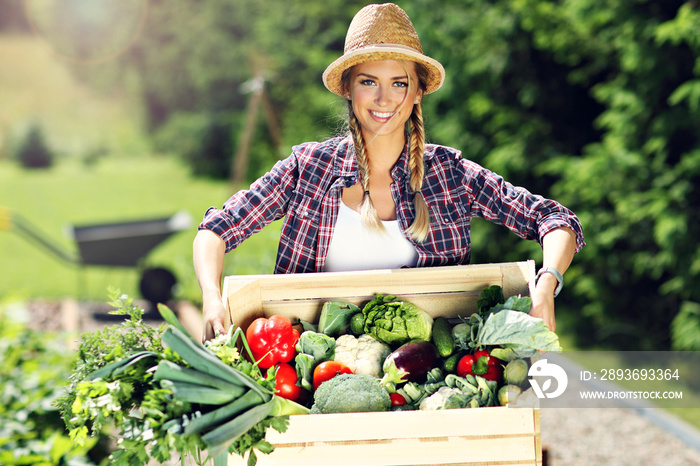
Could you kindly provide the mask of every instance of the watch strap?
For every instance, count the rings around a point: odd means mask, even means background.
[[[554,276],[558,283],[556,288],[554,292],[554,297],[556,298],[560,292],[563,287],[564,283],[563,275],[554,267],[542,267],[538,272],[535,279],[535,283],[536,285],[539,279],[543,274],[548,273]]]

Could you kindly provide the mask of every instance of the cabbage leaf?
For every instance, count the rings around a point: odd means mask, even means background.
[[[499,346],[508,350],[517,358],[524,358],[536,356],[540,351],[557,352],[562,351],[558,337],[555,333],[549,330],[542,320],[520,311],[508,309],[504,309],[489,315],[482,324],[476,336],[476,347]]]

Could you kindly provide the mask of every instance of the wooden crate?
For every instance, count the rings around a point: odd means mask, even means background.
[[[271,455],[259,455],[258,464],[353,465],[463,464],[468,465],[542,465],[539,413],[538,409],[492,407],[477,409],[312,415],[291,417],[288,431],[282,434],[269,430],[266,438],[277,448]],[[481,291],[492,284],[501,286],[506,296],[529,294],[528,283],[535,277],[534,261],[523,262],[409,269],[281,275],[231,276],[224,278],[224,292],[229,320],[244,328],[257,317],[278,314],[315,322],[325,301],[335,299],[344,300],[360,305],[370,300],[378,293],[395,295],[414,303],[434,316],[468,316],[476,310],[476,302]],[[229,465],[246,464],[240,456],[231,455]]]

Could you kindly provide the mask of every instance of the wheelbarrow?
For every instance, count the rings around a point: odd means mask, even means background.
[[[65,251],[45,239],[50,236],[39,234],[40,230],[16,212],[0,207],[0,230],[12,231],[50,253],[55,257],[70,264],[79,266],[140,267],[144,258],[158,245],[175,233],[190,228],[193,222],[191,216],[185,211],[178,212],[170,217],[113,223],[73,226],[69,226],[69,233],[77,243],[77,253]],[[173,289],[177,282],[174,274],[163,266],[142,269],[139,286],[142,297],[154,305],[160,302],[166,302],[172,298]]]

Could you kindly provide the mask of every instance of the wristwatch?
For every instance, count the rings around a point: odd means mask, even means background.
[[[554,292],[554,297],[556,298],[560,292],[563,287],[564,281],[562,274],[554,267],[542,267],[538,272],[535,279],[535,286],[539,279],[543,274],[548,273],[552,274],[556,279],[558,284]]]

